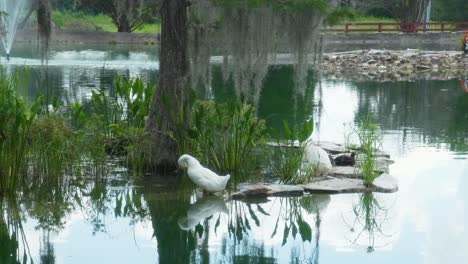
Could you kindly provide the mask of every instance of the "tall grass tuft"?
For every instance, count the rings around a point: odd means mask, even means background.
[[[0,191],[12,190],[15,186],[19,176],[25,167],[27,150],[29,142],[28,141],[31,126],[35,118],[41,111],[41,105],[42,97],[38,97],[29,107],[17,93],[18,79],[18,75],[8,76],[3,72],[0,72]]]
[[[366,186],[370,186],[373,182],[381,173],[375,170],[376,164],[377,152],[381,149],[382,143],[382,138],[379,129],[377,125],[371,122],[368,115],[365,120],[361,120],[359,128],[356,130],[360,143],[361,150],[364,155],[364,159],[358,161],[358,168],[361,174],[363,179]]]
[[[313,122],[310,120],[303,123],[301,127],[294,126],[296,127],[291,128],[287,121],[283,120],[283,136],[282,138],[279,132],[273,129],[271,130],[271,134],[275,139],[277,147],[272,148],[272,161],[271,165],[274,173],[279,178],[281,183],[303,183],[311,180],[309,179],[313,174],[313,170],[312,166],[303,163],[303,155],[306,144],[305,143],[312,133],[313,129]]]
[[[49,115],[34,121],[31,127],[30,136],[30,152],[29,156],[31,169],[33,170],[33,174],[37,175],[60,176],[64,172],[72,170],[74,164],[80,161],[80,151],[78,148],[78,143],[77,136],[72,129],[66,122],[65,118],[54,114]]]
[[[264,121],[256,118],[254,107],[243,103],[239,101],[228,104],[203,101],[197,101],[193,107],[191,113],[191,123],[188,131],[188,135],[193,143],[188,145],[192,148],[192,153],[203,161],[203,163],[220,172],[229,173],[233,173],[235,183],[238,179],[234,175],[240,175],[242,169],[252,169],[256,158],[255,152],[256,148],[264,143],[264,137],[267,131]]]

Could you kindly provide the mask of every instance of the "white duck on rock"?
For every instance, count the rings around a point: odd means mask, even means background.
[[[230,178],[229,174],[225,176],[220,176],[214,172],[209,169],[202,166],[198,160],[188,154],[184,154],[179,158],[178,163],[179,168],[181,168],[187,171],[187,174],[194,184],[200,188],[203,189],[204,193],[212,193],[219,192],[224,190],[228,181]]]
[[[304,142],[305,146],[303,156],[303,161],[311,165],[313,169],[315,176],[324,175],[330,172],[332,168],[332,165],[327,152],[320,147],[313,144],[311,140]]]

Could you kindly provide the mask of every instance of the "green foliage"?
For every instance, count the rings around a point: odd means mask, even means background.
[[[105,14],[100,13],[96,14],[85,13],[80,11],[52,11],[52,21],[56,28],[63,28],[83,30],[92,30],[110,32],[117,32],[117,26],[113,22],[112,18]],[[156,23],[143,23],[132,32],[139,33],[159,33],[161,29],[160,23]]]
[[[92,131],[90,135],[93,137],[93,140],[103,141],[100,145],[105,147],[105,152],[117,155],[127,155],[128,161],[130,166],[135,169],[138,174],[142,174],[143,165],[150,157],[150,147],[148,135],[145,134],[144,129],[146,118],[148,116],[150,104],[155,89],[149,84],[145,85],[139,78],[134,79],[120,78],[118,75],[115,80],[115,97],[108,96],[103,90],[93,91],[91,101],[93,107],[93,111],[88,124],[87,129]],[[72,114],[73,117],[81,114],[79,107],[75,107],[76,114]],[[76,117],[71,120],[77,120]]]
[[[18,80],[17,76],[8,77],[1,71],[0,76],[0,192],[14,189],[17,181],[28,174],[34,174],[37,178],[59,176],[65,173],[81,174],[83,169],[90,169],[96,174],[106,172],[105,163],[108,159],[108,154],[126,155],[130,167],[142,173],[145,162],[149,157],[149,139],[144,131],[145,119],[148,114],[150,102],[153,94],[153,88],[149,85],[145,85],[138,79],[129,80],[117,77],[115,81],[115,97],[108,96],[103,90],[93,91],[91,102],[92,107],[89,114],[81,103],[74,102],[70,104],[70,109],[62,110],[57,98],[53,103],[53,112],[41,115],[44,106],[43,97],[38,97],[30,106],[23,101],[17,92]],[[70,115],[61,115],[65,113]]]
[[[313,120],[305,121],[301,127],[294,127],[291,129],[287,121],[283,121],[283,138],[277,130],[271,128],[271,135],[275,140],[277,145],[272,150],[271,164],[273,171],[282,183],[303,183],[309,181],[313,171],[313,167],[302,163],[305,146],[304,142],[309,138],[313,130]]]
[[[357,131],[356,130],[360,143],[360,148],[364,155],[364,160],[358,160],[358,166],[359,170],[362,175],[364,182],[369,187],[373,182],[380,174],[380,172],[375,170],[376,164],[376,156],[377,152],[381,149],[382,140],[380,132],[378,126],[370,121],[370,117],[368,115],[365,120],[361,120],[360,125]]]
[[[204,163],[218,171],[233,173],[240,172],[241,168],[246,169],[252,166],[255,159],[255,148],[263,143],[266,132],[265,122],[256,118],[254,107],[238,102],[231,103],[231,104],[200,101],[193,106],[190,120],[191,124],[188,130],[188,135],[193,143],[191,145],[192,151],[190,152],[204,161]]]
[[[355,13],[353,9],[349,8],[337,8],[337,9],[329,11],[325,19],[325,24],[328,25],[335,25],[349,19],[349,20],[353,20],[355,17]]]
[[[468,15],[466,11],[468,10],[468,2],[464,0],[433,0],[433,14],[434,20],[439,21],[468,21]]]
[[[79,160],[80,153],[77,148],[77,139],[75,134],[64,118],[55,114],[51,114],[34,121],[31,127],[30,138],[30,155],[29,157],[31,166],[35,175],[60,176],[67,168],[70,172],[74,163]]]
[[[31,126],[37,115],[41,113],[41,105],[42,97],[38,97],[29,107],[17,93],[18,79],[17,75],[9,77],[3,72],[0,72],[0,192],[14,188],[21,172],[25,167],[29,136]]]
[[[253,7],[270,6],[276,8],[280,10],[303,11],[309,9],[317,9],[323,12],[325,12],[327,8],[327,0],[215,0],[216,3],[223,6],[232,6],[230,7],[241,6]]]
[[[115,97],[108,96],[104,90],[100,89],[96,91],[92,91],[91,103],[93,107],[93,120],[102,132],[108,137],[119,137],[126,133],[129,128],[134,127],[142,128],[145,124],[145,119],[149,112],[149,108],[154,90],[149,84],[145,86],[139,78],[133,79],[121,78],[117,76],[114,83],[115,89]]]

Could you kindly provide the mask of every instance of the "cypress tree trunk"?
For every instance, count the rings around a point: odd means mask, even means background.
[[[118,19],[118,23],[117,28],[118,26],[118,32],[130,32],[131,30],[130,22],[129,21],[127,17],[127,15],[123,14]]]
[[[176,131],[176,119],[179,115],[179,111],[188,111],[182,106],[189,94],[189,86],[190,74],[188,52],[188,16],[187,14],[188,0],[162,0],[160,10],[162,23],[161,27],[160,46],[160,71],[158,87],[152,101],[150,113],[146,126],[146,131],[151,134],[152,146],[153,166],[160,171],[162,170],[166,171],[176,169],[177,154],[176,144],[167,133]]]

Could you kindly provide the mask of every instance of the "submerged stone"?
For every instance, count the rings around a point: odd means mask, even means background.
[[[331,194],[344,193],[348,193],[365,192],[367,189],[362,180],[358,179],[342,178],[333,178],[329,179],[315,182],[304,185],[304,189],[306,192],[317,193],[326,193]]]
[[[375,179],[373,184],[369,187],[365,185],[363,179],[351,178],[331,178],[320,181],[313,182],[308,184],[304,185],[304,191],[312,193],[325,193],[329,194],[348,193],[357,193],[371,191],[375,192],[390,193],[398,191],[398,187],[396,179],[387,174],[385,174]]]
[[[373,185],[373,191],[379,192],[390,193],[398,191],[398,184],[397,180],[393,177],[387,174],[384,174],[374,180]]]
[[[245,185],[240,187],[240,191],[233,194],[231,196],[232,199],[239,199],[251,197],[257,197],[280,196],[302,196],[304,193],[304,188],[301,186],[292,185],[274,184],[254,184],[252,185]]]
[[[331,177],[332,176],[343,178],[359,178],[360,176],[358,169],[359,168],[357,168],[353,166],[335,166],[337,167],[333,167],[330,173]]]
[[[322,148],[331,154],[340,154],[345,152],[346,151],[344,146],[343,145],[327,141],[321,141],[314,143],[314,144]]]

